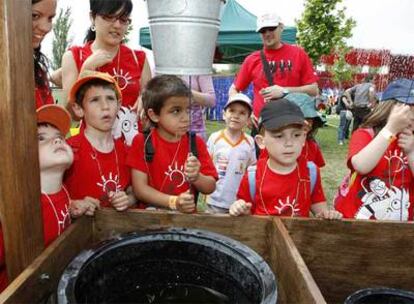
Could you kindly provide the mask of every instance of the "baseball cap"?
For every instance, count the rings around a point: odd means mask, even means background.
[[[100,72],[87,70],[87,71],[82,72],[79,76],[78,80],[74,83],[70,91],[68,98],[68,102],[71,103],[75,103],[76,101],[76,95],[78,91],[83,85],[92,80],[96,79],[100,79],[114,85],[116,94],[119,101],[121,98],[122,94],[118,84],[114,77],[113,77],[107,73]]]
[[[48,104],[40,107],[36,110],[37,118],[37,124],[46,123],[55,126],[64,136],[69,132],[71,124],[71,120],[69,112],[64,108],[56,104]]]
[[[259,32],[262,28],[271,27],[277,27],[281,23],[281,19],[277,14],[273,13],[266,13],[257,17],[257,25],[256,32]]]
[[[414,80],[403,78],[394,81],[389,84],[386,88],[382,94],[381,99],[383,101],[391,99],[394,99],[403,103],[410,104],[414,104]]]
[[[248,107],[252,112],[252,102],[250,98],[246,95],[242,93],[239,93],[232,95],[228,100],[224,108],[225,109],[231,104],[235,102],[239,102],[244,104],[248,106]]]
[[[294,103],[299,106],[303,113],[305,118],[310,118],[315,119],[319,126],[321,126],[325,123],[321,116],[316,110],[315,103],[315,98],[313,98],[307,94],[305,93],[290,93],[284,97],[286,99]]]
[[[273,100],[266,103],[264,107],[262,108],[258,122],[259,124],[259,129],[263,126],[268,130],[276,130],[289,125],[295,124],[304,125],[305,121],[304,115],[299,106],[292,102],[284,98],[281,99]]]

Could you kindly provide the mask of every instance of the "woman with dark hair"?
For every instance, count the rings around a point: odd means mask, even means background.
[[[52,29],[52,22],[56,12],[57,0],[32,0],[32,45],[34,50],[33,54],[34,62],[35,88],[36,109],[45,104],[53,104],[54,100],[52,96],[48,81],[48,74],[47,59],[41,51],[41,43],[44,38]]]
[[[73,84],[77,79],[80,73],[86,70],[94,70],[108,73],[116,79],[122,91],[122,106],[132,109],[139,108],[139,97],[143,87],[151,77],[151,72],[144,51],[133,50],[123,44],[125,35],[131,22],[130,15],[133,7],[132,0],[126,0],[111,1],[103,0],[90,0],[90,15],[91,25],[86,36],[84,46],[72,46],[64,55],[62,61],[62,72],[63,88],[67,94]]]

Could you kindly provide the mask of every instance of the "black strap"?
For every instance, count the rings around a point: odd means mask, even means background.
[[[266,60],[265,55],[263,49],[260,51],[260,55],[262,63],[264,73],[268,82],[269,86],[271,86],[274,84],[273,81],[273,70],[270,66],[268,61]]]
[[[155,152],[152,142],[151,135],[151,129],[147,128],[143,133],[144,133],[144,147],[145,161],[148,162],[152,162]]]
[[[148,129],[143,132],[144,134],[144,143],[145,147],[144,149],[145,157],[145,161],[148,162],[152,162],[153,159],[155,154],[155,150],[152,142],[151,135],[151,131],[152,130]],[[196,133],[194,132],[190,132],[188,133],[189,137],[191,146],[190,148],[193,155],[198,158],[198,154],[196,138]]]

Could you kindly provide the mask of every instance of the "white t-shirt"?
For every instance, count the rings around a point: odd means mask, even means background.
[[[249,135],[242,133],[238,142],[233,144],[226,136],[223,130],[212,133],[210,136],[207,143],[207,147],[210,155],[216,168],[219,178],[216,184],[216,191],[207,197],[207,204],[222,208],[228,209],[232,203],[236,200],[236,195],[242,178],[248,166],[256,163],[256,158],[255,147],[253,138]]]

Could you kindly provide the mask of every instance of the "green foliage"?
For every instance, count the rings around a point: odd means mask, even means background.
[[[307,52],[315,65],[317,65],[320,61],[321,56],[330,54],[337,46],[346,46],[345,39],[352,37],[352,30],[357,23],[351,18],[346,18],[345,13],[346,7],[337,8],[337,5],[342,3],[342,0],[306,0],[305,5],[305,9],[300,20],[296,20],[298,31],[298,42]]]
[[[133,31],[133,27],[132,24],[129,24],[126,32],[124,36],[123,43],[127,44],[128,43],[130,39],[129,38],[129,34]]]
[[[52,69],[56,70],[61,67],[61,63],[63,55],[67,48],[71,44],[71,39],[68,38],[68,34],[72,23],[71,12],[71,8],[69,7],[65,9],[60,9],[59,14],[56,21],[53,25],[53,29],[54,37],[52,46],[53,48],[52,50],[53,54]]]
[[[333,52],[335,55],[334,63],[332,66],[328,67],[328,71],[332,74],[332,78],[339,88],[342,87],[341,83],[352,80],[353,74],[356,72],[353,67],[346,62],[345,57],[346,53],[351,49],[341,43],[334,48]]]

